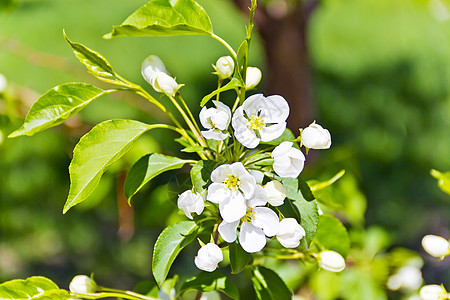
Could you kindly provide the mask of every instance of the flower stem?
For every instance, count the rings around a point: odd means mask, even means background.
[[[218,41],[226,47],[230,52],[235,60],[237,61],[237,55],[233,48],[224,40],[220,37],[212,33],[211,36],[212,37]]]

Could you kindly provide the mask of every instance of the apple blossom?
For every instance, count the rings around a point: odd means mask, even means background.
[[[199,114],[200,121],[204,128],[209,129],[206,131],[201,131],[201,133],[205,138],[210,139],[219,140],[223,140],[229,136],[228,132],[227,134],[222,132],[227,129],[230,123],[231,117],[231,111],[229,107],[222,103],[218,101],[212,101],[217,108],[209,108],[203,107]]]
[[[446,291],[443,287],[438,285],[433,284],[431,285],[426,285],[421,288],[419,293],[422,300],[440,300],[447,299]]]
[[[218,167],[211,173],[211,179],[212,183],[208,186],[207,200],[214,203],[218,203],[221,217],[228,222],[233,222],[238,220],[246,214],[247,207],[245,203],[245,199],[250,199],[254,194],[256,185],[255,178],[246,170],[241,162],[236,162],[232,164],[225,164]]]
[[[184,192],[178,197],[177,203],[178,207],[183,210],[186,216],[190,219],[192,219],[191,213],[195,212],[198,216],[199,215],[203,212],[204,208],[204,200],[202,196],[198,193],[195,193],[190,190],[188,190]]]
[[[304,166],[305,157],[302,152],[298,149],[294,148],[292,142],[284,141],[273,150],[271,155],[274,159],[273,167],[276,174],[282,177],[288,177],[297,178],[302,171]]]
[[[246,76],[246,88],[247,90],[256,87],[261,80],[262,76],[262,72],[258,68],[254,67],[247,67]]]
[[[218,230],[219,234],[226,242],[231,243],[235,241],[237,237],[237,229],[240,223],[239,243],[246,252],[251,253],[257,252],[263,249],[266,244],[266,236],[271,237],[276,235],[278,231],[279,218],[275,212],[268,207],[264,207],[267,203],[267,198],[264,190],[261,186],[257,185],[255,191],[254,196],[250,199],[246,201],[247,208],[245,216],[240,220],[232,222],[228,222],[225,220],[219,225]]]
[[[293,218],[284,218],[279,222],[278,232],[276,236],[277,240],[286,248],[295,248],[299,246],[301,239],[306,235],[305,231],[301,225]]]
[[[85,275],[76,275],[72,280],[69,285],[69,290],[73,293],[82,294],[86,294],[95,293],[97,289],[97,285],[94,280],[93,280],[89,277]]]
[[[154,55],[149,55],[143,62],[141,67],[141,71],[142,75],[147,82],[150,83],[151,79],[152,78],[154,74],[159,73],[157,72],[167,73],[164,63],[162,61],[158,56]]]
[[[209,272],[213,272],[218,266],[218,263],[223,260],[223,255],[221,250],[216,244],[212,243],[208,243],[200,248],[194,260],[195,265],[201,270]]]
[[[312,122],[307,128],[303,129],[301,136],[301,141],[303,145],[307,148],[312,149],[326,149],[330,148],[331,144],[331,136],[328,130],[324,128],[318,124]]]
[[[234,71],[234,61],[232,57],[230,56],[223,56],[218,59],[215,66],[213,64],[214,69],[215,69],[220,80],[222,80],[231,77]]]
[[[449,242],[445,239],[442,237],[434,235],[427,235],[423,237],[422,241],[422,245],[426,252],[435,257],[442,258],[450,254],[450,249]]]
[[[320,267],[326,270],[333,272],[338,272],[342,271],[345,267],[345,261],[343,257],[338,253],[334,251],[327,250],[322,252],[318,254],[318,262]]]
[[[236,139],[247,148],[252,149],[258,146],[260,141],[266,142],[274,140],[282,135],[286,127],[286,120],[289,114],[289,106],[287,102],[283,97],[276,95],[265,97],[261,94],[256,94],[249,97],[244,101],[243,105],[237,108],[233,115],[232,121],[232,125]]]
[[[143,62],[141,67],[141,71],[142,75],[147,82],[152,86],[155,91],[166,94],[168,96],[174,96],[178,90],[182,85],[177,84],[174,78],[168,75],[165,67],[163,63],[160,58],[154,55],[149,55]]]
[[[398,270],[395,274],[390,277],[387,282],[387,287],[391,290],[397,290],[401,289],[410,290],[417,290],[421,285],[423,280],[421,270],[415,266],[404,266]]]
[[[285,199],[287,195],[287,191],[285,187],[278,181],[277,180],[273,180],[269,182],[264,186],[267,195],[269,204],[273,206],[279,206],[283,204]]]

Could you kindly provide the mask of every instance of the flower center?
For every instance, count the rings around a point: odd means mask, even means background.
[[[241,221],[247,223],[252,223],[252,219],[253,221],[255,218],[256,211],[251,207],[249,207],[247,208],[247,212],[241,219]]]
[[[228,175],[224,182],[224,184],[226,184],[229,189],[233,191],[237,190],[240,184],[240,182],[238,178],[233,175]]]
[[[250,120],[249,121],[250,126],[249,127],[254,130],[259,130],[263,127],[265,126],[264,122],[260,117],[256,116],[252,116]]]

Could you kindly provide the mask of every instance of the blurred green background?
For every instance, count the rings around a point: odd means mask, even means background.
[[[151,253],[154,241],[165,225],[185,219],[176,209],[177,188],[185,179],[183,174],[171,173],[159,177],[143,192],[134,198],[133,209],[124,207],[120,187],[130,166],[142,155],[151,152],[178,153],[180,146],[167,137],[167,132],[157,132],[139,139],[125,158],[107,171],[95,193],[83,204],[62,215],[62,209],[69,188],[68,169],[72,150],[78,139],[96,123],[112,118],[128,118],[150,122],[166,119],[143,100],[128,94],[103,98],[91,104],[77,116],[57,128],[29,137],[6,139],[7,135],[20,126],[29,106],[45,91],[64,82],[79,81],[105,86],[86,72],[73,55],[62,34],[63,28],[71,39],[99,52],[109,60],[119,74],[148,88],[140,73],[141,62],[151,53],[160,56],[179,83],[187,84],[181,91],[197,113],[199,100],[217,86],[211,63],[227,53],[225,48],[210,38],[193,36],[162,38],[119,38],[107,41],[100,37],[146,2],[135,0],[122,1],[116,0],[2,0],[0,14],[0,72],[7,78],[7,88],[0,95],[0,281],[43,274],[65,288],[74,275],[94,272],[98,281],[108,285],[131,289],[137,281],[151,278]],[[352,0],[294,1],[272,0],[260,4],[280,18],[298,4],[307,10],[304,30],[308,60],[304,67],[310,72],[311,96],[306,100],[315,108],[304,125],[316,120],[331,132],[334,144],[329,151],[310,152],[303,175],[307,179],[326,180],[343,168],[348,172],[335,186],[322,195],[323,210],[337,215],[351,231],[353,246],[372,255],[400,246],[421,252],[420,241],[423,235],[433,233],[449,238],[450,197],[439,189],[429,173],[431,168],[450,172],[450,6],[448,0]],[[210,15],[216,33],[237,48],[245,35],[246,18],[233,2],[225,0],[198,1]],[[268,39],[256,35],[251,44],[250,64],[263,69],[263,81],[258,90],[264,92],[270,88],[266,80]],[[424,278],[427,283],[443,283],[450,288],[449,259],[437,263],[425,255]],[[363,299],[385,299],[384,285],[391,268],[371,268],[367,290],[376,285],[375,292]],[[173,271],[189,276],[197,274],[192,259],[196,250],[194,246],[178,259]],[[307,271],[289,265],[282,273],[294,289],[304,286]],[[318,299],[334,299],[335,295],[317,294],[317,275],[309,280],[310,289],[316,292]],[[320,274],[322,280],[333,280]],[[401,297],[390,292],[389,297]]]

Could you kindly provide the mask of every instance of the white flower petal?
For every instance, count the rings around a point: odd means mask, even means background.
[[[255,178],[256,184],[262,184],[264,177],[264,173],[260,171],[256,170],[249,170],[250,174]]]
[[[204,271],[210,272],[214,271],[217,267],[219,262],[223,261],[223,255],[221,250],[216,244],[212,243],[208,243],[200,248],[194,260],[196,266],[200,269]]]
[[[218,231],[223,240],[227,242],[227,243],[231,243],[235,241],[237,237],[237,228],[239,224],[240,220],[233,222],[229,223],[225,221],[222,221],[218,227]]]
[[[285,199],[287,195],[287,191],[285,187],[278,181],[276,180],[272,180],[272,181],[266,184],[264,188],[266,192],[267,198],[269,203],[273,206],[279,206],[283,204]]]
[[[244,198],[240,192],[236,191],[232,193],[230,197],[219,204],[219,208],[220,214],[224,221],[229,223],[237,221],[245,215],[247,207],[246,207]]]
[[[283,123],[280,123],[268,126],[262,127],[260,131],[259,131],[261,139],[264,142],[268,142],[273,140],[281,136],[285,130],[286,128],[286,122],[281,122]]]
[[[292,142],[283,142],[273,150],[272,155],[274,159],[273,167],[276,174],[282,177],[290,177],[294,178],[298,177],[302,170],[303,170],[305,158],[302,152],[298,149],[294,148]]]
[[[204,201],[202,196],[198,193],[194,193],[190,190],[188,190],[184,192],[178,197],[177,204],[180,209],[182,209],[186,216],[190,219],[192,219],[191,213],[195,212],[199,215],[203,212],[204,206]]]
[[[223,182],[227,179],[228,175],[232,174],[232,169],[229,164],[224,164],[217,167],[217,168],[213,170],[211,174],[211,178],[212,182],[221,183],[225,183]]]
[[[265,98],[263,102],[259,103],[259,108],[261,111],[260,117],[263,119],[266,124],[271,123],[280,123],[285,121],[289,115],[289,106],[286,100],[282,96],[278,95],[273,95]]]
[[[206,199],[211,202],[216,203],[221,203],[226,200],[231,196],[231,190],[226,187],[225,184],[221,183],[216,183],[212,182],[208,187],[208,191]]]
[[[256,185],[255,192],[253,196],[253,197],[248,200],[247,201],[247,206],[251,207],[262,206],[266,205],[268,201],[266,192],[263,187],[259,186],[261,185]]]
[[[328,130],[324,128],[318,124],[313,123],[307,127],[308,128],[303,129],[301,137],[302,144],[306,147],[312,149],[326,149],[330,148],[331,144],[331,136]]]
[[[252,95],[246,99],[243,103],[242,108],[246,115],[250,118],[253,116],[257,116],[260,112],[260,110],[264,108],[264,102],[266,98],[262,95],[264,94],[258,93],[260,94],[256,94]]]
[[[255,210],[254,218],[252,221],[253,225],[262,229],[263,229],[265,235],[269,237],[275,236],[276,235],[278,231],[279,221],[278,215],[271,209],[266,207],[258,207],[254,208],[254,212]]]
[[[277,235],[277,239],[284,247],[289,248],[295,248],[299,246],[301,239],[306,235],[305,231],[301,225],[293,218],[285,218],[280,221]]]
[[[293,144],[292,142],[284,141],[275,148],[272,152],[271,156],[274,158],[279,156],[283,156],[287,154],[290,149],[292,148]]]
[[[262,229],[255,226],[250,223],[243,222],[241,226],[239,238],[239,242],[242,247],[246,252],[251,253],[257,252],[263,249],[266,244],[266,238],[264,233]]]
[[[143,62],[141,67],[141,71],[142,75],[147,82],[150,83],[150,80],[152,77],[156,72],[160,72],[167,73],[166,69],[164,65],[164,64],[160,58],[154,55],[149,55]]]
[[[422,245],[426,252],[430,254],[432,256],[440,258],[445,256],[449,254],[450,252],[450,248],[449,241],[440,236],[434,235],[427,235],[423,237],[422,241]]]
[[[248,121],[244,118],[243,114],[243,110],[242,106],[237,108],[237,109],[233,115],[232,121],[232,125],[234,132],[235,137],[241,144],[250,149],[257,147],[259,143],[259,139],[253,130],[249,129],[249,125]]]
[[[217,129],[211,129],[207,131],[201,131],[202,136],[203,136],[207,139],[211,139],[221,141],[225,139],[230,135],[227,132],[226,134]]]
[[[262,77],[262,73],[259,68],[253,67],[247,67],[246,76],[246,89],[250,89],[256,87],[260,81]]]
[[[200,112],[199,117],[201,123],[204,128],[209,129],[213,128],[213,126],[211,122],[211,117],[214,115],[215,111],[213,108],[209,108],[203,107]]]
[[[318,254],[319,262],[319,266],[324,269],[333,272],[338,272],[342,271],[345,267],[346,266],[344,258],[338,253],[334,251],[324,251]]]

